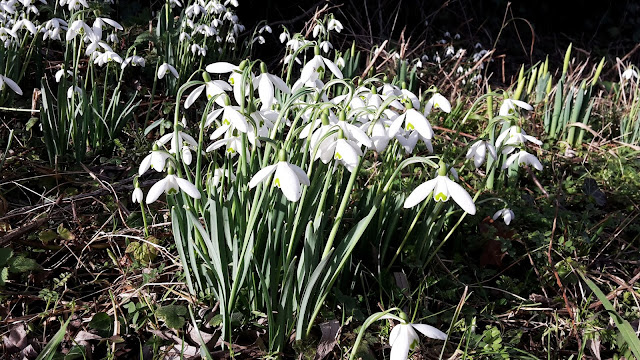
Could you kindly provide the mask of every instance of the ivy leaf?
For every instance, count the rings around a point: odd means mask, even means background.
[[[38,235],[38,237],[43,244],[45,244],[45,245],[54,240],[58,237],[57,233],[52,230],[44,230],[46,231],[41,231]]]
[[[64,224],[60,224],[57,229],[57,233],[61,238],[65,240],[70,241],[75,239],[75,235],[68,229],[67,229],[62,225]]]
[[[156,258],[158,253],[158,249],[149,243],[158,244],[158,239],[150,235],[147,239],[148,242],[131,242],[127,247],[125,252],[134,258],[135,260],[145,264],[149,264]]]
[[[178,329],[182,328],[185,324],[185,319],[184,317],[187,313],[187,308],[181,305],[167,305],[169,306],[164,306],[158,309],[157,312],[158,317],[164,319],[167,326],[171,328]]]
[[[92,319],[89,323],[89,327],[99,331],[109,331],[113,323],[112,319],[107,313],[103,312],[98,312],[100,313],[95,314]]]
[[[41,266],[34,260],[20,255],[19,257],[13,258],[9,261],[9,268],[10,272],[15,273],[24,273],[24,272],[40,270]]]

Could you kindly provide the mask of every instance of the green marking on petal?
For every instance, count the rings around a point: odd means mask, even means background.
[[[230,121],[226,118],[224,119],[223,120],[223,124],[226,125],[230,125]]]
[[[413,124],[412,123],[408,123],[406,126],[405,130],[409,131],[410,130],[415,130],[415,128]]]
[[[279,188],[281,188],[281,185],[280,180],[281,179],[277,178],[274,180],[274,184]]]
[[[172,188],[168,190],[167,193],[167,194],[171,195],[176,194],[179,192],[176,189]]]
[[[230,84],[233,85],[234,85],[234,81],[235,82],[233,78],[233,77],[229,79]]]
[[[229,153],[235,153],[235,149],[232,148],[228,148],[227,151]]]
[[[342,160],[342,156],[337,152],[335,154],[335,159]]]
[[[435,201],[440,202],[440,201],[445,202],[448,200],[448,196],[441,192],[437,194],[436,193],[435,198],[434,196]]]

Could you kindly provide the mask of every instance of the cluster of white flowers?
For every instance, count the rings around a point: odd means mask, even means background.
[[[193,3],[184,9],[184,16],[180,25],[180,33],[179,38],[191,51],[195,55],[204,56],[210,48],[215,50],[222,51],[223,43],[228,43],[233,50],[239,35],[245,30],[245,26],[241,24],[238,17],[230,6],[237,7],[239,3],[235,0],[222,2],[218,0],[198,0]],[[182,3],[175,0],[174,5],[181,7]]]

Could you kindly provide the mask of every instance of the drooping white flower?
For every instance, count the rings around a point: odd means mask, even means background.
[[[181,159],[185,164],[190,165],[192,159],[191,150],[195,150],[198,148],[198,144],[194,138],[190,135],[182,131],[176,131],[166,134],[156,141],[160,145],[164,145],[170,141],[171,143],[169,153],[174,154],[178,151],[180,151]]]
[[[529,165],[540,171],[544,168],[537,158],[537,157],[523,150],[509,156],[501,168],[505,169],[515,162],[521,166],[525,165]]]
[[[140,164],[138,174],[142,175],[151,168],[159,172],[164,171],[166,161],[171,155],[167,152],[159,149],[157,144],[154,144],[153,150],[144,158]]]
[[[195,199],[200,199],[201,195],[195,186],[187,180],[180,178],[173,174],[169,173],[165,178],[159,181],[152,186],[149,191],[146,198],[146,203],[150,204],[156,201],[163,192],[169,195],[176,194],[180,189]]]
[[[486,156],[487,150],[492,158],[495,160],[497,159],[497,155],[495,147],[491,143],[484,140],[478,140],[470,147],[466,155],[466,158],[469,159],[473,158],[475,167],[478,168],[484,163]]]
[[[236,177],[231,170],[227,169],[226,171],[221,168],[216,168],[213,172],[213,174],[210,179],[210,183],[212,187],[217,188],[220,183],[221,183],[223,179],[227,178],[231,181],[235,181]]]
[[[211,136],[211,139],[215,139],[219,137],[230,129],[232,128],[244,133],[247,133],[249,126],[244,116],[239,111],[239,107],[228,105],[224,105],[224,106],[211,112],[207,117],[205,126],[208,126],[212,124],[214,120],[221,118],[221,125],[214,132]]]
[[[208,100],[215,96],[221,94],[225,94],[225,91],[231,91],[232,87],[226,82],[222,80],[209,80],[204,84],[197,87],[192,91],[185,101],[185,108],[189,108],[197,99],[202,93],[206,89],[206,94]],[[225,96],[218,96],[215,101],[217,104],[222,106],[225,105]]]
[[[391,346],[390,360],[407,360],[409,351],[414,349],[419,343],[419,336],[415,330],[432,339],[447,340],[447,335],[441,331],[430,325],[422,324],[410,323],[403,319],[394,315],[388,314],[379,318],[382,319],[392,319],[398,321],[400,324],[396,324],[389,335],[389,342]]]
[[[162,79],[168,71],[176,78],[179,78],[179,74],[175,68],[171,65],[167,63],[164,63],[158,67],[157,75],[158,79]]]
[[[463,210],[472,215],[476,214],[476,207],[471,197],[464,188],[455,182],[449,179],[447,175],[446,165],[441,162],[438,176],[418,186],[405,200],[404,207],[409,208],[413,207],[424,200],[433,193],[433,199],[437,202],[445,202],[452,198]]]
[[[359,158],[363,156],[363,152],[355,141],[346,139],[333,135],[324,140],[320,145],[316,155],[316,159],[320,158],[323,163],[327,163],[333,158],[337,163],[341,163],[348,171],[352,172],[358,164]]]
[[[506,225],[509,225],[513,218],[514,218],[514,214],[512,210],[506,208],[504,209],[498,210],[493,216],[493,220],[497,220],[500,217],[502,217]]]
[[[276,102],[275,95],[275,88],[286,94],[292,93],[287,85],[280,77],[266,72],[266,67],[264,71],[253,80],[253,87],[258,89],[258,93],[262,104],[261,109],[270,109],[272,105]]]
[[[276,164],[270,165],[258,171],[252,178],[249,183],[249,187],[253,188],[268,178],[268,176],[275,172],[272,184],[280,189],[289,201],[296,202],[300,199],[301,193],[301,184],[309,186],[310,182],[305,172],[299,166],[284,161],[280,161]]]
[[[329,20],[327,28],[330,31],[334,30],[339,33],[343,30],[344,27],[340,21],[334,18],[333,18]]]
[[[132,202],[135,203],[142,203],[144,196],[142,189],[136,186],[132,194]]]
[[[111,62],[116,62],[122,64],[123,60],[118,54],[112,51],[105,51],[103,54],[97,51],[94,53],[98,53],[98,56],[95,57],[94,63],[100,66],[102,66]]]
[[[425,105],[424,113],[425,117],[429,115],[433,109],[440,109],[447,113],[451,113],[451,105],[449,101],[445,97],[438,93],[435,93],[431,98]]]
[[[123,69],[130,64],[133,66],[137,66],[144,67],[146,63],[144,58],[136,55],[125,58],[122,63],[121,68]]]
[[[637,71],[631,67],[628,67],[622,74],[622,79],[626,80],[637,79],[639,78]]]
[[[511,153],[517,146],[524,144],[528,141],[533,143],[537,145],[542,145],[542,142],[532,136],[527,135],[520,127],[516,126],[511,126],[499,135],[496,141],[496,147],[499,148],[503,146],[502,153],[505,154]]]
[[[509,99],[505,99],[499,110],[499,116],[510,116],[514,115],[516,111],[516,107],[527,110],[533,110],[533,107],[527,103],[519,100]]]
[[[430,124],[423,114],[410,107],[401,115],[394,119],[390,127],[389,132],[392,136],[396,135],[404,123],[404,131],[417,131],[420,135],[426,139],[432,139],[434,135],[433,130]]]
[[[304,83],[310,80],[318,78],[318,71],[325,68],[325,65],[336,78],[343,79],[343,74],[334,62],[320,55],[319,54],[319,47],[317,50],[318,54],[317,54],[310,60],[303,67],[299,81]]]

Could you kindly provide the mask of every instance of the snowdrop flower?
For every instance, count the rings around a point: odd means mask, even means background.
[[[100,66],[102,66],[112,61],[119,62],[117,63],[122,63],[123,59],[116,53],[112,51],[106,51],[103,53],[101,53],[95,58],[94,63]],[[96,53],[100,53],[98,52],[96,51]]]
[[[185,101],[185,108],[189,108],[197,99],[206,88],[206,94],[208,100],[215,96],[221,94],[225,94],[225,91],[231,91],[232,89],[230,85],[226,82],[222,80],[211,80],[208,74],[204,72],[203,76],[205,79],[205,84],[199,86],[194,89],[190,94]],[[219,105],[224,106],[225,104],[226,95],[222,96],[218,96],[215,101]]]
[[[286,28],[283,28],[283,32],[279,35],[279,39],[281,43],[284,43],[289,41],[290,39],[289,33],[287,32]]]
[[[26,19],[22,19],[18,21],[17,21],[12,28],[12,32],[16,33],[18,29],[23,28],[27,29],[32,35],[34,35],[38,32],[34,24],[30,21]]]
[[[192,51],[193,55],[206,56],[207,50],[207,46],[200,46],[196,44],[192,44],[191,47],[191,53]]]
[[[132,202],[135,203],[142,203],[144,196],[142,189],[139,186],[139,182],[137,178],[135,178],[134,181],[134,190],[132,194]]]
[[[345,61],[343,57],[339,57],[336,62],[336,66],[338,66],[340,68],[344,68],[345,66]]]
[[[631,67],[628,67],[622,74],[622,78],[625,80],[637,79],[639,77],[637,71],[635,70]]]
[[[506,225],[509,225],[513,218],[514,218],[514,214],[512,210],[506,208],[504,209],[498,210],[493,216],[493,220],[496,220],[500,217],[502,217]]]
[[[97,17],[93,24],[92,28],[93,32],[98,38],[102,38],[102,30],[106,23],[107,24],[118,30],[123,30],[123,28],[120,24],[113,20],[106,18]]]
[[[213,171],[213,174],[210,180],[210,183],[212,187],[217,188],[224,178],[227,178],[232,181],[235,181],[236,177],[235,174],[228,169],[226,171],[220,168],[218,168]]]
[[[516,126],[512,126],[500,134],[496,140],[496,147],[501,148],[499,147],[504,146],[502,153],[505,154],[511,153],[515,148],[517,146],[523,144],[528,141],[533,143],[537,145],[542,145],[542,142],[532,136],[527,135],[520,127]]]
[[[510,116],[515,115],[516,107],[521,108],[527,110],[533,110],[532,106],[522,101],[510,99],[505,99],[499,110],[499,116]]]
[[[404,360],[408,359],[409,351],[414,349],[419,343],[419,336],[415,330],[430,338],[441,340],[447,340],[447,335],[446,334],[432,326],[424,324],[408,323],[406,314],[401,313],[401,317],[389,314],[380,317],[380,319],[392,319],[397,321],[400,323],[394,327],[389,335],[389,342],[391,346],[390,360]]]
[[[229,156],[233,157],[237,155],[242,148],[242,143],[241,138],[237,136],[232,134],[232,132],[226,132],[225,138],[217,141],[210,145],[206,148],[206,152],[210,152],[218,149],[225,145],[225,153]]]
[[[186,165],[190,165],[192,159],[191,150],[197,150],[198,144],[194,138],[190,135],[184,132],[180,131],[174,131],[163,136],[156,142],[160,145],[164,145],[171,140],[171,145],[168,153],[175,154],[179,150],[181,154],[181,159]]]
[[[56,72],[54,76],[57,83],[59,83],[64,76],[73,76],[73,74],[70,70],[66,70],[66,72],[63,66],[61,69]]]
[[[242,101],[242,89],[243,81],[242,71],[240,70],[240,66],[236,65],[226,62],[217,62],[207,65],[205,69],[208,73],[220,74],[227,73],[231,73],[229,77],[229,82],[227,86],[230,84],[233,88],[234,98],[239,105]],[[244,93],[246,97],[248,95],[250,90],[248,81],[247,83],[244,83]],[[252,73],[250,76],[250,81],[252,81],[254,76]],[[223,86],[222,83],[216,82],[219,86]],[[223,100],[219,98],[220,102]],[[221,103],[217,101],[218,105]]]
[[[138,174],[141,176],[149,170],[150,168],[160,172],[164,171],[165,166],[167,159],[172,156],[167,152],[159,149],[158,143],[154,143],[151,152],[144,158],[140,164]]]
[[[222,116],[221,125],[211,136],[211,139],[215,139],[219,137],[224,133],[225,133],[231,128],[236,129],[241,132],[245,133],[248,131],[249,125],[242,114],[238,111],[240,107],[232,106],[229,104],[225,104],[224,106],[211,112],[207,117],[205,126],[208,126],[212,124],[214,120]]]
[[[84,21],[80,20],[75,20],[68,28],[66,35],[66,41],[69,41],[73,39],[79,34],[87,34],[92,33],[91,29]]]
[[[272,28],[268,25],[264,25],[266,26],[261,27],[258,32],[259,33],[261,33],[265,31],[269,33],[272,33]]]
[[[145,59],[142,57],[134,55],[129,57],[125,58],[121,66],[122,70],[123,69],[130,64],[133,66],[138,66],[145,67]]]
[[[272,184],[280,189],[289,201],[296,202],[301,198],[301,184],[309,186],[310,184],[310,180],[304,171],[296,165],[281,160],[276,164],[270,165],[258,171],[252,178],[249,183],[249,188],[254,188],[260,183],[266,180],[271,174],[275,172]],[[280,155],[280,159],[284,158]]]
[[[67,91],[67,98],[69,99],[73,98],[74,94],[79,94],[77,95],[82,96],[83,91],[82,90],[80,87],[76,86],[70,86]]]
[[[270,109],[274,102],[276,101],[275,96],[275,88],[286,94],[292,93],[286,83],[279,77],[275,75],[267,73],[266,65],[262,62],[260,66],[261,70],[261,74],[253,79],[253,87],[258,89],[259,97],[262,103],[261,109]]]
[[[319,145],[318,153],[316,155],[316,159],[320,158],[323,163],[327,163],[332,159],[336,160],[337,163],[341,163],[348,171],[352,172],[358,164],[359,157],[364,155],[362,151],[355,141],[345,139],[341,129],[336,137],[335,135],[329,137]]]
[[[201,194],[193,184],[186,180],[178,177],[172,173],[174,169],[170,168],[167,176],[153,185],[150,189],[147,195],[146,202],[148,204],[155,202],[163,192],[169,195],[177,194],[180,189],[196,200],[201,198]]]
[[[445,97],[438,93],[435,93],[431,98],[425,105],[424,116],[428,116],[434,108],[439,109],[447,113],[451,113],[451,105],[449,101]]]
[[[319,45],[323,52],[327,53],[331,50],[329,49],[333,49],[333,48],[332,44],[328,41],[322,41]]]
[[[181,7],[183,6],[181,2],[178,0],[170,0],[171,9],[172,8],[174,8],[176,6]]]
[[[264,44],[265,42],[265,40],[263,36],[259,35],[260,36],[255,37],[252,42],[253,43],[258,42],[260,44]]]
[[[343,26],[341,22],[338,20],[334,18],[333,18],[329,20],[327,28],[330,31],[334,30],[339,33],[343,30]]]
[[[171,65],[167,63],[164,63],[158,67],[157,75],[158,79],[162,79],[168,71],[169,72],[176,78],[179,78],[179,75],[176,69]]]
[[[388,145],[392,137],[389,133],[386,120],[380,119],[374,123],[371,132],[371,138],[372,146],[378,153],[382,153]],[[371,126],[371,122],[367,122],[362,125],[361,129],[367,129]]]
[[[525,165],[529,165],[540,171],[544,168],[537,158],[537,157],[523,150],[522,150],[517,153],[511,155],[507,159],[501,168],[505,169],[515,162],[517,162],[521,166]]]
[[[323,25],[321,24],[316,24],[313,29],[313,33],[312,34],[314,38],[316,38],[320,35],[325,33],[325,30]]]
[[[423,138],[417,131],[411,131],[406,137],[398,133],[395,136],[396,139],[404,149],[407,155],[412,153],[414,149],[417,144],[418,140],[422,140],[425,144],[429,153],[433,153],[433,146],[430,139]]]
[[[404,122],[404,131],[410,131],[415,130],[423,137],[427,139],[432,139],[434,134],[431,126],[427,119],[420,113],[413,108],[411,103],[408,103],[408,109],[401,115],[396,118],[392,123],[389,130],[390,135],[395,136]]]
[[[81,7],[88,8],[89,6],[86,0],[60,0],[59,2],[60,6],[64,6],[67,5],[69,10],[70,11],[79,10]]]
[[[324,70],[325,65],[337,78],[342,79],[343,75],[338,67],[330,60],[321,56],[320,54],[320,50],[317,46],[315,50],[315,56],[309,61],[305,65],[302,70],[300,78],[298,81],[303,83],[313,79],[317,78],[319,70]]]
[[[18,95],[23,95],[23,93],[21,89],[17,84],[16,82],[9,78],[3,75],[0,75],[0,91],[3,91],[5,88],[5,84]]]
[[[449,179],[447,175],[447,167],[441,160],[438,176],[418,186],[405,200],[404,207],[409,208],[413,207],[424,200],[433,192],[433,199],[437,202],[446,202],[451,198],[466,212],[472,215],[476,214],[476,208],[472,198],[463,187]]]
[[[497,159],[497,155],[495,147],[491,143],[484,140],[479,140],[474,143],[469,149],[466,155],[466,159],[474,159],[474,166],[478,169],[484,162],[486,157],[487,149],[491,157],[495,160]]]
[[[293,54],[288,54],[284,59],[284,63],[288,65],[290,62],[292,58],[296,63],[301,64],[301,62],[299,58],[293,56]]]

